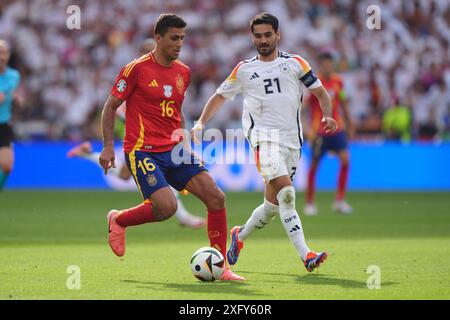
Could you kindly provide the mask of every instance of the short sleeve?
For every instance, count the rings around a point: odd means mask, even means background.
[[[127,99],[133,91],[137,84],[137,69],[135,66],[135,60],[122,69],[116,79],[113,87],[111,90],[111,94],[121,100],[127,100]]]
[[[242,87],[242,83],[239,79],[239,69],[242,64],[242,62],[236,66],[228,77],[220,86],[216,91],[216,93],[226,98],[226,99],[230,99],[233,100],[237,93],[241,92]]]
[[[301,82],[309,89],[313,89],[321,86],[322,84],[320,80],[316,75],[306,60],[297,55],[293,56],[293,58],[298,62],[299,66],[299,70],[298,77]]]

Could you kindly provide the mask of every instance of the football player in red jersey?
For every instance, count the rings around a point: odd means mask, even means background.
[[[105,176],[107,182],[114,190],[137,190],[134,180],[125,160],[123,156],[115,159],[117,167],[108,171],[109,175]],[[174,215],[179,222],[181,226],[197,229],[206,226],[206,219],[192,214],[184,206],[179,192],[172,188],[173,191],[177,200],[177,210]],[[101,168],[102,168],[98,161],[100,152],[94,152],[92,144],[88,141],[86,141],[70,149],[67,154],[68,158],[77,157],[91,161]],[[117,125],[115,129],[115,135],[123,138],[125,128],[124,127],[126,103],[124,103],[116,112]],[[150,52],[155,48],[156,44],[154,38],[146,38],[143,42],[140,49],[140,55],[144,55]]]
[[[145,201],[136,207],[122,210],[112,210],[108,213],[109,233],[109,243],[115,255],[122,256],[125,252],[125,228],[146,223],[163,221],[173,216],[177,208],[177,202],[169,185],[180,191],[185,189],[205,203],[208,213],[207,227],[210,244],[226,256],[227,227],[226,220],[225,197],[205,168],[183,144],[183,135],[173,134],[184,127],[184,119],[181,108],[190,79],[190,68],[177,59],[184,42],[186,24],[184,20],[173,14],[161,14],[156,22],[154,29],[155,49],[125,66],[120,72],[103,109],[102,118],[103,148],[98,160],[106,172],[115,165],[115,161],[113,134],[115,111],[126,100],[124,151],[127,164]],[[222,280],[245,280],[225,267]]]
[[[330,134],[325,133],[320,123],[322,117],[322,113],[316,98],[312,96],[310,101],[311,111],[311,129],[309,135],[312,142],[312,160],[309,171],[308,178],[308,185],[306,195],[306,205],[304,211],[305,215],[317,215],[317,208],[314,203],[315,183],[315,177],[320,160],[324,154],[330,151],[335,153],[339,157],[340,163],[336,197],[333,206],[333,210],[340,213],[347,214],[352,213],[353,209],[345,200],[345,195],[347,184],[349,168],[349,154],[347,140],[347,135],[352,136],[353,132],[353,126],[347,104],[347,99],[343,84],[342,78],[334,72],[333,61],[333,56],[326,52],[319,55],[320,70],[319,77],[323,85],[329,93],[332,99],[333,117],[337,122],[337,129],[334,133]]]

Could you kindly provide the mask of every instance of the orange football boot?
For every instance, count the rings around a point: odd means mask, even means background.
[[[328,256],[329,255],[325,252],[316,253],[312,251],[307,254],[306,260],[304,262],[305,268],[306,268],[308,272],[312,272],[314,269],[319,267],[321,263],[325,261]]]
[[[108,228],[109,234],[109,244],[112,250],[116,255],[120,257],[125,254],[125,227],[120,226],[116,221],[117,216],[119,212],[118,210],[112,210],[108,213],[107,217],[109,229]]]
[[[228,268],[224,268],[224,271],[220,279],[220,280],[225,281],[241,281],[245,280],[245,278],[236,274],[233,272]]]

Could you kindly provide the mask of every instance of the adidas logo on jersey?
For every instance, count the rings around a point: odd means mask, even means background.
[[[301,229],[300,228],[298,225],[295,225],[289,232],[291,233],[296,231]]]
[[[158,87],[158,84],[156,80],[154,80],[156,79],[152,80],[149,84],[150,87]]]
[[[252,80],[256,78],[259,78],[259,76],[255,71],[252,76],[251,75],[250,80]]]

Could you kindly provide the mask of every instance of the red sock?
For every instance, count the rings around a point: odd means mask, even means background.
[[[308,177],[308,184],[306,196],[306,203],[308,204],[312,204],[314,200],[315,188],[315,179],[317,168],[316,166],[311,166],[309,170]]]
[[[226,253],[227,233],[226,208],[219,210],[208,210],[208,217],[207,221],[208,237],[210,241],[210,246],[215,248],[221,252],[226,262]]]
[[[120,226],[125,227],[138,225],[150,222],[155,222],[156,220],[153,214],[152,205],[151,203],[143,203],[135,207],[128,209],[122,210],[121,213],[117,216],[116,221]]]
[[[347,164],[342,165],[341,163],[338,180],[338,188],[336,196],[336,200],[339,201],[344,199],[345,198],[346,186],[347,186],[348,174],[349,165]]]

